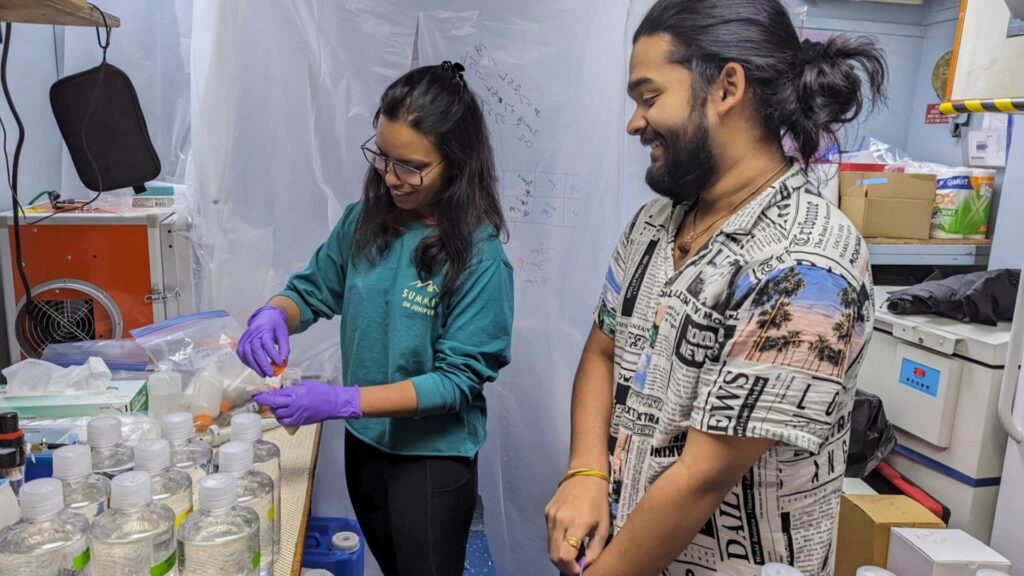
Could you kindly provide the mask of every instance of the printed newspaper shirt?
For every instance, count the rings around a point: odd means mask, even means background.
[[[625,230],[613,254],[595,316],[596,324],[615,341],[615,398],[609,446],[612,476],[610,492],[615,531],[621,530],[650,485],[681,456],[690,427],[708,433],[776,441],[726,497],[692,542],[668,569],[669,575],[760,574],[759,566],[769,562],[791,563],[806,575],[833,573],[835,528],[848,448],[849,428],[856,376],[872,328],[873,292],[866,243],[839,209],[815,193],[797,166],[733,215],[713,238],[678,271],[673,268],[673,240],[687,209],[662,198],[645,205]]]

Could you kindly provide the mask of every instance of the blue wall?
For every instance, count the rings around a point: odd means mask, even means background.
[[[807,5],[807,15],[803,27],[804,34],[812,39],[839,34],[873,37],[885,52],[890,72],[888,106],[879,108],[872,114],[864,116],[857,124],[847,127],[842,136],[844,150],[854,146],[862,136],[871,136],[906,151],[913,116],[912,109],[920,64],[921,46],[927,30],[922,25],[925,8],[918,6],[852,2],[839,0],[824,0],[812,5],[804,1],[784,0],[784,4],[791,10],[795,24],[799,29],[801,25],[800,10]]]
[[[925,32],[920,53],[920,64],[917,72],[914,90],[911,95],[912,105],[906,150],[913,158],[951,165],[962,165],[962,155],[961,140],[949,137],[948,125],[925,125],[924,120],[927,105],[940,102],[931,86],[931,75],[934,64],[946,52],[952,49],[955,41],[959,4],[959,0],[941,0],[932,2],[925,15],[923,23]],[[980,122],[980,116],[972,121]]]

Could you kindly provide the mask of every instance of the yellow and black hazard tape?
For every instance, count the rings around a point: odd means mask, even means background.
[[[1010,99],[1000,99],[970,100],[955,102],[945,102],[940,105],[940,110],[943,114],[952,115],[963,113],[1024,113],[1024,98],[1014,98]]]

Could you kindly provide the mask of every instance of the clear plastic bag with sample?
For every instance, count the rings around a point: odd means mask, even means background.
[[[225,310],[214,310],[180,317],[150,325],[132,331],[132,335],[161,370],[171,370],[181,375],[186,391],[186,398],[192,397],[194,380],[201,374],[215,374],[220,379],[228,407],[238,406],[250,400],[253,393],[269,388],[268,383],[243,364],[236,355],[235,348],[243,329]]]

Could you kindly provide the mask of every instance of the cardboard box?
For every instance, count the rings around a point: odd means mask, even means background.
[[[17,412],[20,418],[28,423],[34,418],[48,419],[86,416],[131,414],[148,411],[148,393],[145,380],[110,381],[105,392],[100,394],[73,394],[38,396],[21,396],[9,397],[0,392],[0,412],[11,411]]]
[[[944,530],[909,528],[895,528],[891,531],[888,560],[888,569],[901,576],[974,576],[978,570],[987,568],[1009,573],[1011,569],[1011,562],[981,542],[961,530]]]
[[[889,552],[890,528],[895,527],[918,527],[941,528],[945,526],[942,521],[917,502],[904,495],[860,495],[844,494],[841,499],[838,527],[838,539],[834,574],[838,576],[854,576],[858,567],[869,565],[885,568]]]
[[[934,175],[919,174],[858,172],[840,172],[840,208],[854,224],[864,237],[928,239],[933,206],[936,192],[936,179]]]

